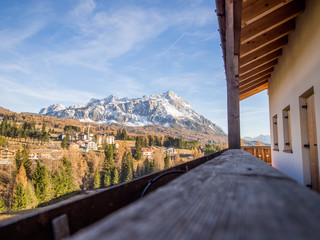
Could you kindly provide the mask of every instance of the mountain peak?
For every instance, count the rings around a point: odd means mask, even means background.
[[[209,120],[198,114],[194,111],[187,101],[183,99],[177,94],[170,90],[166,92],[158,95],[144,96],[140,98],[119,98],[113,95],[111,95],[101,100],[93,98],[84,106],[70,106],[67,108],[61,105],[57,108],[57,104],[41,109],[39,114],[61,118],[66,118],[77,119],[80,121],[92,121],[98,123],[110,125],[114,124],[118,124],[130,126],[137,126],[156,125],[174,128],[181,128],[204,132],[209,131],[214,131],[214,134],[224,136],[225,134],[222,129],[217,126]]]

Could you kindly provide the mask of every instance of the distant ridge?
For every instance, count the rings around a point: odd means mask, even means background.
[[[53,116],[59,118],[63,118],[76,119],[83,122],[93,122],[101,124],[114,125],[119,125],[131,127],[140,127],[153,125],[178,129],[184,129],[212,134],[216,136],[224,136],[226,135],[221,128],[204,117],[198,114],[193,110],[188,102],[172,91],[167,91],[167,92],[155,95],[144,96],[140,98],[121,98],[111,95],[103,99],[91,99],[86,105],[72,106],[66,107],[60,104],[54,104],[40,110],[39,114],[46,116]]]
[[[244,137],[245,140],[252,141],[258,141],[258,140],[263,143],[270,145],[271,144],[270,135],[260,135],[256,137]]]

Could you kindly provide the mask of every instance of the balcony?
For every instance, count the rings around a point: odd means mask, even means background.
[[[242,146],[241,148],[247,152],[251,154],[256,157],[272,166],[271,151],[271,147],[269,146]]]
[[[316,239],[320,238],[320,211],[318,207],[320,203],[320,197],[316,192],[309,190],[250,154],[242,150],[227,150],[227,151],[192,161],[188,165],[184,164],[165,170],[173,173],[165,175],[154,184],[164,185],[151,193],[146,195],[142,200],[138,200],[151,177],[154,179],[155,175],[150,175],[100,192],[80,199],[67,202],[28,216],[24,216],[16,220],[0,225],[0,235],[6,238],[58,239],[72,234],[71,239],[168,239]],[[183,174],[171,171],[189,170]],[[176,178],[168,183],[168,178]]]

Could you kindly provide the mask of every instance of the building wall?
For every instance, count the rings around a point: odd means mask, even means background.
[[[305,156],[302,138],[303,132],[301,128],[300,115],[299,97],[309,89],[314,86],[314,91],[316,115],[318,154],[320,153],[319,145],[320,141],[320,13],[320,0],[306,0],[306,8],[303,14],[298,17],[296,21],[296,29],[289,37],[289,44],[283,50],[283,55],[279,58],[279,63],[269,81],[269,97],[271,138],[273,147],[273,128],[272,117],[277,114],[278,118],[278,137],[279,151],[272,151],[273,166],[296,180],[302,184],[308,184],[310,179],[308,167],[305,162]],[[292,141],[292,153],[283,152],[284,146],[284,135],[283,131],[282,110],[290,104]],[[320,159],[320,154],[317,158]]]

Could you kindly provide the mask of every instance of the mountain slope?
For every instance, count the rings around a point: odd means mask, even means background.
[[[263,143],[267,144],[271,144],[270,135],[260,135],[256,137],[244,137],[245,140],[252,141],[258,141],[258,140]]]
[[[157,95],[144,96],[140,98],[119,98],[112,95],[103,99],[91,99],[85,106],[75,106],[65,107],[59,104],[55,104],[40,110],[39,114],[47,116],[54,116],[60,118],[78,119],[80,121],[92,122],[111,125],[139,126],[155,125],[164,127],[179,128],[202,132],[211,132],[215,135],[224,136],[225,134],[221,128],[209,120],[198,114],[192,109],[188,102],[172,91],[168,91],[168,92]]]

